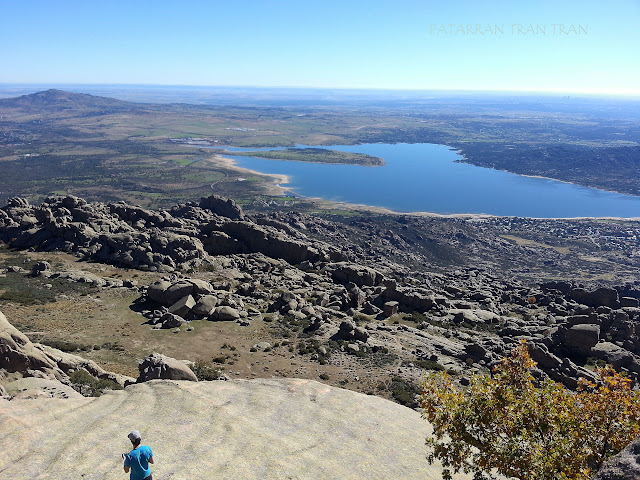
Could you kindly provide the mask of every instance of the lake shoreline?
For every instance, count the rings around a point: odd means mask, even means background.
[[[272,174],[237,166],[237,161],[219,154],[215,154],[211,157],[210,157],[201,161],[205,162],[209,162],[227,169],[237,171],[246,174],[252,174],[270,178],[272,182],[268,182],[266,186],[267,194],[275,196],[280,196],[285,195],[290,192],[295,193],[293,191],[293,187],[284,186],[282,185],[290,183],[290,178],[288,175],[280,174]]]
[[[458,149],[451,147],[451,149],[464,159],[462,160],[455,160],[455,162],[465,164],[496,171],[509,173],[523,177],[549,180],[575,186],[598,190],[611,193],[628,196],[636,198],[640,198],[640,195],[635,195],[625,192],[603,188],[598,186],[584,184],[540,175],[524,174],[509,170],[496,168],[492,167],[488,167],[472,161],[463,153]],[[595,218],[593,217],[583,217],[586,218]]]
[[[425,211],[418,211],[404,212],[388,208],[371,205],[326,199],[322,197],[306,196],[295,191],[295,187],[283,185],[290,184],[290,176],[283,174],[267,173],[237,165],[237,160],[218,154],[216,154],[205,160],[220,166],[246,174],[258,175],[272,179],[265,186],[267,193],[275,197],[291,195],[318,204],[327,208],[341,209],[349,211],[366,212],[391,215],[405,215],[423,217],[458,218],[479,220],[493,218],[513,218],[518,217],[539,220],[591,220],[595,219],[629,221],[640,221],[640,216],[634,217],[606,216],[544,217],[513,215],[503,215],[479,213],[441,213]]]

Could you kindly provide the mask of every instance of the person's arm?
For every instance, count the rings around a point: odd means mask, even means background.
[[[150,456],[148,461],[150,464],[154,464],[155,463],[154,460],[153,456]]]
[[[125,473],[129,473],[130,469],[130,467],[128,466],[124,466],[124,471]]]
[[[129,473],[130,470],[130,466],[128,464],[128,456],[125,454],[123,454],[124,460],[123,468],[125,473]]]

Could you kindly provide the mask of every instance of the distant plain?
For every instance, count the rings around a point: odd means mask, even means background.
[[[332,91],[298,89],[199,89],[159,87],[92,87],[83,91],[144,101],[161,101],[165,103],[137,103],[76,95],[56,90],[19,99],[5,98],[0,101],[0,160],[5,179],[0,192],[2,200],[18,194],[36,202],[50,194],[73,194],[95,200],[124,200],[147,207],[162,207],[194,199],[212,192],[234,198],[247,207],[262,205],[276,193],[286,193],[272,187],[281,179],[255,173],[248,175],[219,160],[219,152],[197,147],[205,145],[251,147],[289,147],[297,145],[352,145],[362,143],[431,143],[445,145],[460,151],[467,163],[527,175],[544,177],[631,195],[639,195],[640,161],[640,101],[602,97],[582,97],[482,94],[445,94],[432,92]],[[37,87],[3,85],[0,96],[16,95]],[[189,146],[169,139],[202,139]],[[304,201],[289,198],[283,201],[310,208]]]

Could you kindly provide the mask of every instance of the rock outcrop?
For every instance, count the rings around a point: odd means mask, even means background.
[[[608,460],[593,478],[593,480],[637,480],[640,476],[640,438],[637,438],[617,455]]]
[[[184,363],[172,358],[154,352],[139,363],[138,367],[139,371],[138,383],[159,379],[197,381],[197,377],[189,367]]]
[[[292,264],[342,257],[336,249],[320,241],[310,242],[305,235],[292,228],[286,232],[269,225],[260,225],[246,218],[241,209],[235,202],[214,195],[203,199],[197,204],[193,202],[177,206],[169,210],[153,211],[121,203],[88,203],[84,200],[73,196],[47,198],[41,205],[34,206],[24,199],[12,198],[0,211],[0,239],[16,248],[35,248],[46,251],[57,250],[72,252],[87,258],[122,266],[171,272],[176,268],[191,268],[202,264],[211,255],[260,252],[275,258],[281,258]]]
[[[68,385],[64,384],[59,381],[45,378],[31,377],[25,377],[8,383],[6,388],[5,397],[7,400],[38,399],[44,399],[51,398],[62,399],[83,398],[83,395],[78,392]]]
[[[630,282],[621,286],[585,284],[563,280],[530,284],[486,267],[439,268],[428,260],[441,261],[434,253],[451,256],[454,249],[464,249],[472,234],[481,239],[471,244],[478,264],[484,256],[509,253],[510,262],[520,262],[521,256],[510,255],[516,251],[528,255],[529,251],[482,233],[490,227],[503,234],[523,228],[534,220],[497,218],[471,222],[455,219],[436,220],[403,216],[380,216],[334,222],[321,217],[293,212],[247,215],[234,202],[213,196],[157,212],[121,203],[90,203],[73,196],[47,198],[41,205],[33,206],[23,199],[13,198],[0,211],[0,239],[13,247],[65,251],[110,264],[165,273],[164,277],[148,286],[125,285],[124,281],[89,274],[54,272],[45,263],[33,266],[32,275],[55,278],[65,276],[100,286],[134,288],[142,293],[143,314],[154,327],[178,330],[191,320],[232,321],[248,327],[253,319],[294,321],[318,343],[334,337],[360,348],[339,347],[362,356],[364,348],[389,349],[408,362],[435,357],[449,369],[484,369],[505,356],[520,340],[526,339],[538,364],[538,375],[545,375],[574,388],[580,377],[594,378],[586,363],[607,362],[626,372],[635,383],[640,377],[640,282]],[[598,228],[625,236],[615,247],[624,252],[633,246],[628,226],[598,224]],[[576,233],[571,222],[557,221],[549,225],[567,237]],[[387,335],[402,336],[405,350],[399,349]],[[344,320],[358,322],[351,331],[339,330]],[[549,248],[535,251],[550,262],[554,261]],[[18,265],[6,268],[7,274],[24,274]],[[407,374],[419,377],[421,372],[416,368]],[[186,271],[201,272],[188,277]]]
[[[35,375],[48,376],[54,378],[60,379],[64,378],[64,374],[55,361],[51,358],[41,349],[34,344],[23,334],[9,323],[4,314],[0,311],[0,368],[8,373],[23,372],[31,376]]]
[[[236,202],[230,199],[226,199],[217,195],[212,195],[210,196],[201,198],[199,206],[204,209],[209,210],[218,215],[229,218],[233,220],[240,220],[244,219],[244,214],[241,208],[236,203]]]
[[[129,381],[133,381],[132,378],[105,371],[94,362],[75,355],[58,350],[49,346],[33,343],[22,333],[9,323],[4,314],[0,311],[0,379],[7,374],[15,374],[26,377],[34,377],[59,381],[65,384],[70,384],[69,374],[77,370],[82,369],[97,379],[107,379],[122,385]]]
[[[415,411],[380,398],[331,387],[312,381],[283,379],[218,382],[153,381],[129,386],[125,390],[109,392],[97,398],[83,398],[0,401],[0,470],[4,479],[25,480],[38,477],[56,480],[83,478],[119,479],[123,477],[120,454],[131,447],[126,434],[133,429],[141,430],[144,443],[153,447],[155,463],[152,468],[154,478],[281,479],[341,478],[346,479],[373,478],[407,480],[412,479],[441,478],[441,467],[427,464],[424,440],[431,432],[430,427]],[[454,480],[468,479],[463,475],[455,475]]]

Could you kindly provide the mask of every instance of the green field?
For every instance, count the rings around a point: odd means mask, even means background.
[[[250,152],[233,152],[233,155],[257,157],[261,158],[294,161],[337,164],[352,164],[366,166],[380,166],[385,164],[384,160],[381,158],[360,153],[348,152],[317,148],[290,148],[282,150],[256,151]]]

